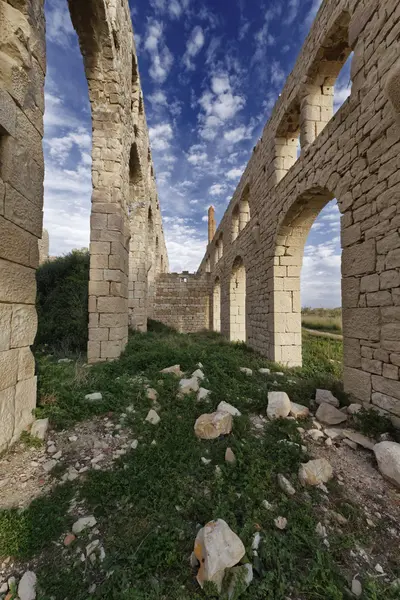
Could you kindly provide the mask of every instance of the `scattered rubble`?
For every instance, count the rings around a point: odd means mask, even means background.
[[[384,477],[400,488],[400,444],[395,442],[385,442],[387,441],[376,444],[373,449],[378,465],[380,471]]]
[[[99,401],[103,400],[102,399],[102,394],[99,392],[96,392],[88,394],[85,396],[85,400],[92,402]]]
[[[200,387],[202,388],[199,388],[197,396],[197,401],[200,402],[204,400],[207,400],[211,392],[210,390]]]
[[[230,414],[234,417],[236,417],[241,416],[241,412],[232,405],[224,401],[221,401],[217,407],[217,411],[222,412],[226,412]]]
[[[232,429],[232,417],[231,413],[218,411],[213,413],[201,415],[196,421],[194,428],[196,436],[201,439],[213,439],[217,438],[221,435],[226,435],[230,433]]]
[[[32,425],[30,433],[32,437],[35,437],[43,441],[45,438],[48,430],[49,424],[49,420],[50,419],[47,418],[43,419],[37,419]]]
[[[248,376],[252,376],[253,374],[253,373],[252,369],[245,367],[240,367],[240,372]]]
[[[323,404],[328,404],[336,408],[339,408],[340,404],[338,399],[334,396],[330,390],[321,389],[317,389],[316,391],[315,400],[317,405]]]
[[[327,483],[333,476],[333,469],[325,458],[312,460],[307,463],[302,463],[299,469],[298,477],[302,485],[316,486],[322,483]]]
[[[347,420],[347,416],[342,412],[336,408],[332,405],[327,403],[321,403],[316,413],[316,418],[321,422],[327,425],[337,425]]]
[[[278,474],[277,479],[278,477],[278,484],[284,493],[290,496],[294,495],[296,492],[295,488],[292,485],[288,479],[281,474]]]
[[[154,409],[150,409],[148,413],[145,420],[153,425],[157,425],[161,420],[160,416],[158,414]]]
[[[181,371],[179,363],[178,365],[174,365],[170,367],[165,368],[161,370],[160,371],[161,374],[171,374],[175,375],[179,377],[183,377],[184,373]]]
[[[181,379],[179,382],[179,392],[181,395],[185,395],[189,394],[193,392],[198,392],[199,388],[199,381],[197,377],[193,377],[189,379]]]
[[[289,414],[291,410],[291,404],[290,400],[288,396],[285,392],[268,392],[268,398],[267,415],[269,419],[286,418]]]

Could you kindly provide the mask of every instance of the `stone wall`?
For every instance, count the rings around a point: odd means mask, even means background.
[[[152,279],[161,270],[169,269],[155,186],[154,168],[151,157],[128,0],[69,0],[72,21],[78,35],[88,83],[92,117],[92,203],[90,245],[89,319],[88,362],[112,360],[118,357],[126,345],[128,334],[128,289],[140,308],[147,305],[147,280],[136,288],[128,285],[129,264],[134,265],[144,248],[145,259],[139,258],[138,267],[139,273],[152,271]],[[42,237],[42,220],[44,165],[42,147],[44,100],[44,80],[46,68],[44,0],[0,0],[0,451],[16,438],[32,420],[36,399],[36,378],[34,374],[34,360],[30,349],[35,337],[37,325],[35,306],[36,287],[35,272],[39,262],[38,240]],[[152,235],[137,230],[139,222],[138,201],[152,209],[154,226]],[[140,166],[143,195],[138,194],[132,160],[134,154]],[[131,315],[137,306],[131,301]]]
[[[174,328],[181,333],[192,333],[210,328],[209,291],[209,281],[207,275],[201,276],[184,272],[180,274],[176,273],[164,274],[158,276],[155,283],[155,292],[154,307],[152,315],[154,319]]]
[[[39,265],[40,265],[49,260],[49,234],[47,230],[43,229],[42,237],[38,240],[39,263]]]
[[[229,338],[231,334],[232,299],[231,276],[237,262],[242,260],[246,273],[246,339],[249,345],[271,359],[290,366],[301,365],[300,273],[305,242],[313,221],[328,201],[336,197],[341,214],[343,331],[344,335],[344,388],[358,400],[388,411],[394,419],[400,417],[400,168],[400,4],[394,0],[324,0],[304,46],[257,144],[232,199],[206,252],[198,273],[210,272],[211,288],[216,281],[220,288],[216,295],[221,298],[221,332]],[[350,52],[354,52],[351,65],[352,94],[333,116],[333,84]],[[244,194],[248,197],[249,219],[237,225]],[[297,146],[300,139],[302,153],[297,158]],[[219,319],[211,316],[211,321],[219,325]]]

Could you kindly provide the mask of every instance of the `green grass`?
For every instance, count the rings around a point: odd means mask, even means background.
[[[321,492],[313,489],[303,492],[297,481],[298,464],[307,460],[295,422],[278,420],[255,436],[248,416],[265,412],[268,390],[284,389],[296,401],[308,404],[318,386],[329,387],[345,401],[340,382],[342,349],[340,341],[304,336],[304,368],[289,371],[270,363],[243,345],[229,344],[216,334],[181,335],[153,323],[150,333],[131,335],[127,350],[118,362],[87,367],[80,364],[58,364],[53,357],[39,356],[39,416],[48,416],[57,427],[65,427],[96,414],[121,413],[128,404],[133,404],[136,412],[127,416],[127,424],[139,442],[138,448],[120,459],[112,471],[90,471],[85,479],[57,488],[48,496],[38,499],[25,511],[0,511],[0,556],[12,555],[21,559],[30,559],[40,554],[36,570],[39,579],[38,600],[50,600],[102,598],[109,600],[198,600],[207,597],[197,584],[189,560],[198,528],[214,518],[223,518],[243,541],[255,571],[254,581],[241,598],[251,600],[341,600],[345,598],[345,573],[350,549],[355,547],[355,538],[364,533],[362,517],[356,509],[341,500],[338,486],[330,485],[330,497],[336,509],[350,518],[346,531],[329,534],[331,549],[327,549],[315,532],[316,525],[323,517]],[[65,549],[60,541],[74,520],[67,508],[73,495],[84,504],[87,514],[95,514],[106,555],[103,565],[80,560],[80,550],[88,541],[78,539],[72,547]],[[232,433],[227,437],[211,441],[198,440],[193,433],[194,422],[200,414],[213,410],[222,399],[234,404],[244,415],[235,419]],[[206,376],[203,386],[212,390],[210,404],[197,404],[194,396],[177,398],[177,379],[172,376],[160,376],[160,369],[178,363],[190,374],[199,362],[203,363]],[[150,406],[143,389],[144,376],[159,393],[161,423],[155,427],[143,421]],[[395,596],[387,586],[371,583],[362,600],[394,600]],[[277,473],[284,473],[296,488],[296,495],[288,499],[277,486]],[[94,404],[85,403],[84,395],[94,391],[102,391],[104,401]],[[285,370],[287,377],[265,376],[256,373],[259,367],[270,367],[272,371]],[[256,530],[263,535],[257,558],[252,555],[251,543]],[[278,531],[272,522],[279,514],[289,519],[285,532]],[[238,462],[233,467],[225,463],[224,457],[227,446],[233,449]],[[250,378],[238,371],[241,366],[252,368],[255,374]],[[263,500],[273,503],[273,511],[265,510]],[[203,465],[201,456],[211,458],[211,464]],[[215,473],[215,465],[220,465],[221,475]],[[94,593],[87,592],[93,584],[97,586]]]

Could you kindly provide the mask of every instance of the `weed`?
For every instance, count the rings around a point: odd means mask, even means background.
[[[30,448],[41,448],[43,445],[43,441],[38,438],[34,436],[31,436],[27,431],[23,431],[20,437],[20,441]]]
[[[355,427],[365,435],[377,439],[381,434],[388,433],[395,438],[399,435],[398,434],[391,421],[387,416],[379,414],[376,410],[363,408],[353,416]]]

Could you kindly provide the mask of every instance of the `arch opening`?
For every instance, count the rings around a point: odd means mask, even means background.
[[[236,342],[246,342],[247,337],[246,324],[246,273],[244,264],[241,257],[237,257],[233,263],[230,281],[230,340]]]
[[[215,245],[215,264],[219,262],[223,255],[223,234],[222,232],[219,236]]]
[[[221,289],[220,278],[216,278],[213,290],[213,331],[217,332],[221,332]]]
[[[272,304],[272,347],[271,358],[275,361],[291,367],[302,365],[302,332],[301,309],[301,274],[307,238],[314,223],[320,213],[334,198],[333,194],[325,189],[316,188],[301,195],[288,210],[284,219],[279,228],[276,239],[275,252],[275,263],[272,269],[272,278],[271,287],[273,291]],[[330,249],[326,243],[321,244],[321,248],[310,248],[310,253],[316,253],[323,258]],[[332,237],[337,243],[338,239],[336,231]],[[338,224],[339,220],[336,212],[335,219]],[[317,268],[315,277],[319,277]],[[327,222],[331,221],[329,214]]]

